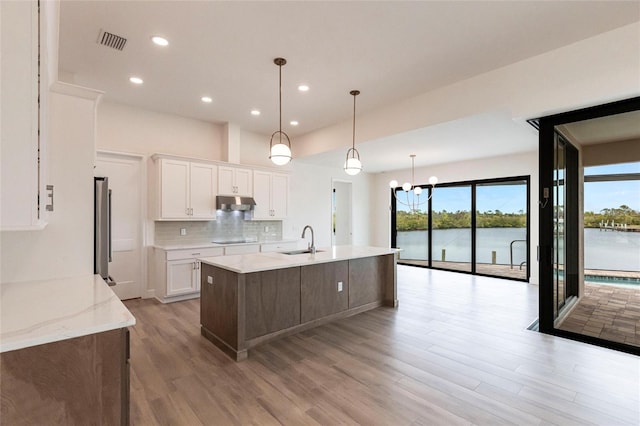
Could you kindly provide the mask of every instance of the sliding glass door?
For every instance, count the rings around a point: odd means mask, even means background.
[[[460,186],[448,186],[437,188],[432,198],[432,247],[433,251],[432,266],[447,269],[470,272],[472,271],[472,250],[471,213],[472,209],[471,194],[471,185],[462,185]]]
[[[503,181],[476,184],[476,272],[489,275],[527,280],[528,252],[528,183],[526,179],[515,179]]]
[[[399,255],[399,263],[492,276],[516,279],[526,281],[529,277],[529,176],[440,184],[433,190],[424,187],[422,192],[431,194],[430,202],[421,204],[417,209],[412,203],[411,194],[401,190],[396,191],[392,206],[392,246],[402,249]]]

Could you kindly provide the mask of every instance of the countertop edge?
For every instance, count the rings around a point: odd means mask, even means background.
[[[230,256],[218,257],[206,257],[197,259],[201,262],[216,267],[240,274],[282,269],[348,260],[395,254],[399,251],[393,248],[389,249],[380,247],[348,246],[341,247],[353,247],[359,250],[372,250],[368,253],[365,252],[357,253],[350,252],[339,255],[332,255],[332,257],[323,257],[317,258],[312,255],[304,254],[295,255],[291,256],[276,252],[266,253],[243,254]],[[256,267],[238,267],[228,264],[230,260],[236,259],[240,261],[246,259],[250,259],[256,256],[263,258],[273,258],[273,264]],[[326,253],[333,252],[333,247],[317,249]],[[299,258],[296,256],[302,256],[305,258]]]
[[[22,326],[7,330],[0,328],[0,353],[23,349],[44,344],[52,343],[132,326],[136,324],[136,319],[113,291],[99,275],[90,275],[79,277],[11,283],[4,283],[0,286],[13,286],[9,293],[15,293],[20,297],[20,292],[28,294],[34,290],[29,286],[37,286],[38,293],[46,290],[57,292],[56,296],[60,297],[60,292],[77,290],[79,286],[92,286],[100,297],[97,302],[93,299],[82,300],[81,304],[71,307],[78,310],[73,312],[50,310],[51,314],[39,317],[35,323],[27,323]],[[21,319],[22,314],[2,319],[15,323],[15,318]],[[8,300],[3,300],[4,303],[13,303],[17,295],[11,294]],[[71,282],[70,288],[65,289],[61,288],[67,282]],[[99,318],[91,318],[91,313]],[[3,305],[3,312],[8,308]],[[33,331],[44,328],[44,331]]]

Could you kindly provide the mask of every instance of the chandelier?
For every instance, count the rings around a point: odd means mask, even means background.
[[[391,180],[389,183],[390,188],[393,190],[392,193],[398,203],[399,203],[410,208],[411,212],[415,212],[420,210],[420,205],[425,203],[432,197],[435,186],[438,182],[438,178],[435,176],[431,176],[428,181],[432,189],[431,194],[421,201],[421,197],[423,188],[414,184],[415,166],[415,154],[410,155],[412,165],[411,166],[411,182],[405,182],[401,187],[406,196],[406,203],[397,196],[398,180]]]
[[[360,94],[360,91],[356,90],[349,91],[353,98],[354,105],[353,110],[353,125],[352,142],[352,146],[347,152],[346,156],[346,160],[344,164],[344,168],[345,172],[349,175],[357,175],[362,169],[362,164],[360,160],[359,152],[355,148],[355,129],[356,107],[356,96]]]
[[[282,67],[287,63],[285,58],[275,58],[274,62],[279,68],[279,129],[272,134],[270,144],[270,153],[269,157],[275,165],[286,165],[291,159],[291,144],[288,135],[282,131]],[[277,143],[274,146],[274,136],[278,135]],[[286,140],[286,145],[283,141],[283,135]]]

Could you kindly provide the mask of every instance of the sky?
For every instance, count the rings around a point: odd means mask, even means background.
[[[640,180],[635,180],[631,181],[609,182],[586,182],[584,194],[584,207],[585,211],[599,212],[603,209],[608,208],[616,208],[624,204],[637,211],[640,211]],[[640,162],[635,163],[627,163],[616,165],[591,167],[585,168],[585,176],[590,175],[632,173],[640,174]]]
[[[584,197],[585,211],[599,212],[606,208],[616,208],[622,205],[626,205],[637,211],[640,211],[640,179],[631,181],[609,182],[585,182],[585,193]],[[524,185],[486,185],[477,187],[477,210],[484,212],[490,210],[499,210],[504,213],[517,213],[521,210],[526,211],[526,190]],[[450,212],[470,210],[471,187],[440,187],[436,186],[433,197],[433,207],[434,211],[446,210]],[[640,162],[614,165],[591,167],[585,168],[585,175],[636,173],[640,175]],[[426,211],[425,195],[421,197],[420,210]],[[402,201],[406,203],[406,196],[404,192],[397,193]],[[406,206],[398,205],[398,210],[409,210]]]
[[[490,210],[499,210],[504,213],[517,213],[521,210],[526,213],[526,188],[524,184],[521,185],[497,185],[477,186],[476,209],[483,212]],[[470,186],[462,187],[440,187],[436,186],[433,197],[433,211],[440,211],[445,210],[449,212],[464,211],[470,211],[471,190]],[[421,196],[421,203],[420,210],[425,211],[427,206],[424,202],[425,196]],[[406,203],[406,196],[404,192],[399,192],[398,195],[402,201]],[[397,206],[398,210],[409,210],[404,206]],[[410,197],[409,202],[413,201]]]

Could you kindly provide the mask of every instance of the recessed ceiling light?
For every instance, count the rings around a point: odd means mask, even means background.
[[[298,121],[294,121],[296,120],[292,121],[291,120],[290,125],[295,126],[297,126],[299,124]]]
[[[208,96],[203,96],[202,98],[201,96],[201,101],[206,103],[210,103],[212,102],[212,98]]]
[[[309,90],[309,86],[303,84],[298,86],[298,90],[302,92],[305,92]]]
[[[151,39],[154,44],[161,46],[166,46],[169,44],[168,40],[160,36],[153,36]]]
[[[130,82],[135,84],[138,85],[143,84],[143,80],[141,78],[134,76],[133,76],[129,78],[129,80]]]
[[[258,116],[262,113],[258,110],[256,109],[252,109],[254,110],[251,110],[251,114],[255,116]]]

